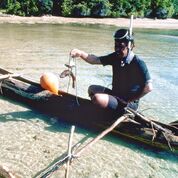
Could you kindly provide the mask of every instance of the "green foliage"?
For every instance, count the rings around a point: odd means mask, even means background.
[[[25,1],[23,5],[22,3],[22,9],[24,9],[25,15],[28,16],[34,15],[38,15],[38,8],[36,2],[36,0],[31,0],[29,1]]]
[[[85,17],[90,15],[90,9],[88,7],[86,2],[82,2],[73,6],[72,15],[75,17]]]
[[[151,0],[135,0],[134,5],[135,3],[136,8],[135,12],[132,13],[135,14],[135,17],[144,17],[147,12],[147,10],[150,6],[151,2]]]
[[[91,0],[89,3],[89,7],[91,11],[91,16],[94,17],[106,17],[111,15],[111,5],[109,1],[110,0]]]
[[[47,14],[51,14],[52,13],[53,1],[54,0],[38,0],[38,7],[39,11],[38,14],[42,15]]]
[[[151,17],[155,17],[161,19],[165,19],[169,17],[173,17],[172,16],[174,13],[174,9],[173,0],[152,0],[151,3],[151,11],[150,15]]]
[[[174,0],[173,3],[174,8],[174,12],[173,17],[178,18],[178,0]]]
[[[128,17],[133,14],[136,17],[144,17],[147,12],[147,10],[149,7],[151,3],[151,0],[110,0],[110,1],[112,5],[112,16],[115,17]]]
[[[150,5],[151,4],[151,0],[129,0],[127,1],[123,1],[123,5],[122,6],[124,10],[127,17],[133,15],[135,16],[133,17],[144,17],[146,12],[146,11]]]
[[[121,17],[126,16],[125,11],[123,8],[123,4],[124,0],[110,0],[111,5],[112,3],[111,10],[111,17]]]
[[[20,2],[16,1],[13,3],[9,3],[7,7],[8,7],[7,12],[7,13],[12,14],[18,15],[21,16],[25,16],[25,12],[22,11],[22,8]]]
[[[53,5],[53,1],[51,0],[11,0],[7,5],[7,13],[12,14],[18,15],[21,16],[34,16],[46,14],[51,14],[52,12],[51,10]]]
[[[24,16],[37,15],[38,13],[38,9],[36,0],[13,0],[15,1],[10,1],[7,5],[7,13],[12,14],[18,15],[20,16]]]
[[[61,6],[62,11],[61,14],[63,16],[71,16],[72,15],[73,5],[73,0],[63,0],[63,2]]]
[[[0,7],[7,8],[7,13],[23,16],[35,16],[48,14],[65,16],[84,17],[88,16],[93,17],[130,17],[133,13],[134,17],[143,17],[160,18],[164,19],[165,18],[174,17],[178,18],[178,0],[0,0]]]

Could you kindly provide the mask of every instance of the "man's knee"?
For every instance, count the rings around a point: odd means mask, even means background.
[[[108,104],[108,95],[104,94],[96,93],[96,95],[95,93],[91,99],[92,102],[97,105],[103,108],[107,108]]]
[[[101,101],[101,98],[99,94],[93,94],[92,99],[91,97],[91,101],[95,104],[96,104],[100,105]]]

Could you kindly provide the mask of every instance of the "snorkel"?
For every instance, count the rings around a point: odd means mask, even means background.
[[[132,60],[134,56],[134,53],[132,51],[133,45],[132,47],[133,39],[132,33],[133,25],[133,15],[131,15],[129,28],[128,33],[127,39],[128,41],[128,47],[127,45],[128,49],[127,57],[123,60],[121,62],[121,67],[124,67],[126,63],[129,64]]]
[[[125,48],[127,48],[127,54],[124,54],[126,58],[127,58],[127,57],[132,50],[134,41],[132,33],[133,19],[133,14],[130,19],[130,24],[129,28],[118,29],[114,34],[113,36],[115,41],[115,52],[119,55],[123,53]]]
[[[127,39],[128,40],[128,44],[127,48],[128,46],[128,51],[127,56],[124,61],[123,59],[121,62],[121,67],[124,67],[125,65],[125,63],[130,64],[130,63],[132,60],[134,56],[133,50],[132,52],[134,42],[132,33],[133,25],[133,15],[131,15],[130,22],[130,26],[129,27]]]
[[[131,42],[133,39],[132,35],[133,21],[133,15],[131,15],[130,21],[129,32],[129,36],[128,49],[129,49],[128,53],[128,55],[131,50]]]

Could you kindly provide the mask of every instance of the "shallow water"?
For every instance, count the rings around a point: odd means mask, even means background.
[[[98,55],[107,54],[113,50],[113,42],[112,35],[116,28],[112,26],[92,25],[53,25],[47,24],[43,25],[11,24],[0,24],[0,62],[2,67],[32,79],[38,81],[43,72],[48,71],[58,74],[65,69],[64,64],[69,61],[69,51],[74,48],[78,48]],[[0,165],[7,165],[14,173],[20,177],[32,177],[49,165],[55,159],[64,153],[67,147],[68,133],[71,126],[57,122],[56,118],[50,118],[46,116],[28,109],[16,103],[5,100],[1,97],[0,100],[0,135],[1,133],[0,144],[1,151],[0,158]],[[173,178],[178,177],[178,157],[164,152],[155,152],[141,146],[109,136],[100,141],[88,152],[81,158],[73,163],[71,173],[71,177],[94,178],[92,177],[120,178],[145,177],[156,178],[169,177]],[[178,35],[178,31],[168,30],[145,30],[135,29],[136,47],[134,52],[144,59],[150,71],[153,80],[154,90],[142,99],[140,109],[146,115],[166,123],[173,121],[178,120]],[[77,92],[79,96],[87,97],[87,87],[92,84],[110,85],[111,81],[111,71],[109,67],[96,66],[90,65],[81,60],[77,60]],[[77,127],[74,137],[74,144],[86,136],[90,138],[96,135]],[[67,91],[68,79],[60,79],[60,88]],[[64,177],[64,168],[63,168],[50,177]],[[76,92],[70,88],[70,89],[71,94]]]

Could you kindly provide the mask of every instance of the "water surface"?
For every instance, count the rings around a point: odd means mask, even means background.
[[[17,24],[0,24],[0,62],[2,67],[32,79],[38,81],[42,73],[48,71],[58,74],[65,69],[64,64],[69,61],[69,53],[71,49],[78,48],[87,52],[102,55],[113,51],[113,41],[112,37],[113,33],[117,28],[112,26],[94,25],[56,25],[44,24],[37,25]],[[51,163],[55,159],[62,155],[67,147],[68,134],[70,126],[56,121],[56,118],[50,118],[27,108],[16,103],[5,100],[1,96],[0,103],[0,131],[1,137],[0,142],[1,148],[0,161],[0,165],[6,165],[20,177],[32,177]],[[169,177],[173,178],[178,177],[178,158],[174,155],[163,152],[156,152],[134,144],[108,136],[99,142],[92,148],[90,152],[83,156],[80,160],[75,162],[72,167],[72,177],[94,178],[103,177],[111,178],[115,177],[124,178],[140,177],[163,178]],[[146,115],[150,117],[161,121],[167,123],[178,120],[178,35],[178,31],[174,30],[148,30],[134,29],[136,46],[134,51],[146,62],[153,80],[154,91],[143,98],[140,104],[140,110]],[[88,64],[81,60],[77,60],[77,94],[82,97],[87,97],[87,87],[92,84],[111,85],[111,68],[93,65]],[[95,135],[78,127],[74,139],[75,143],[79,141],[86,136],[91,137]],[[60,88],[67,91],[68,79],[60,79]],[[54,174],[52,177],[63,177],[64,173],[63,169]],[[75,93],[75,90],[70,89],[70,93]]]

